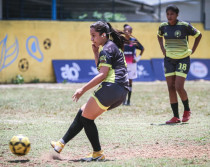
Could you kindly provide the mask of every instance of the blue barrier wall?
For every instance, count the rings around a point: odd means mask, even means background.
[[[94,60],[54,60],[52,61],[56,80],[56,82],[60,83],[63,82],[74,82],[78,83],[83,82],[87,82],[91,80],[94,76],[98,74],[98,72]],[[163,59],[152,59],[150,60],[142,60],[137,63],[137,73],[138,77],[133,81],[146,81],[165,80],[164,73],[164,66]],[[200,80],[198,79],[210,80],[210,59],[191,59],[191,65],[190,70],[187,77],[187,80]]]

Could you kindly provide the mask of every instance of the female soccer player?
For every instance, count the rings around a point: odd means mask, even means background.
[[[179,119],[178,105],[177,92],[180,97],[184,106],[184,112],[182,122],[187,122],[190,118],[191,112],[189,106],[187,93],[184,88],[184,84],[190,67],[190,55],[194,53],[199,43],[202,36],[201,33],[188,23],[177,19],[179,13],[179,9],[174,5],[169,5],[166,9],[166,15],[169,22],[164,22],[160,25],[158,33],[158,40],[162,51],[164,56],[165,56],[164,61],[165,75],[168,88],[171,107],[173,112],[174,116],[173,118],[166,122],[166,124],[177,123],[181,122],[180,117]],[[195,37],[194,44],[191,51],[188,47],[188,36],[190,35]],[[163,36],[165,40],[165,48],[163,45]]]
[[[144,48],[137,39],[132,36],[132,27],[127,24],[124,25],[124,30],[125,36],[128,42],[127,41],[124,45],[124,53],[127,65],[128,74],[129,82],[129,89],[127,103],[126,101],[122,104],[125,105],[130,105],[130,100],[132,92],[132,80],[136,78],[137,78],[137,63],[140,59],[144,51]],[[136,54],[136,49],[140,50],[140,53],[137,57]]]
[[[122,51],[123,46],[126,39],[122,35],[123,32],[117,31],[108,23],[99,21],[90,26],[90,32],[92,44],[92,48],[94,55],[96,64],[99,71],[99,74],[81,88],[76,90],[73,96],[72,95],[73,100],[77,102],[82,95],[87,91],[100,83],[99,87],[95,91],[86,104],[84,104],[78,112],[73,122],[64,136],[60,140],[56,142],[52,141],[51,145],[56,152],[60,153],[64,147],[64,145],[68,142],[74,137],[84,128],[86,134],[93,148],[93,152],[81,160],[86,161],[98,161],[105,160],[105,157],[100,145],[98,133],[94,120],[105,111],[112,109],[122,104],[125,99],[128,92],[128,82],[126,65],[124,55]],[[99,53],[99,46],[103,46],[102,50]],[[108,39],[112,36],[112,40]]]

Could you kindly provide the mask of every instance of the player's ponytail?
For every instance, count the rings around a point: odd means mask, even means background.
[[[97,33],[98,31],[100,35],[104,33],[106,33],[106,37],[113,41],[118,47],[119,48],[123,50],[125,41],[127,41],[123,35],[124,33],[121,31],[120,31],[113,29],[110,23],[100,21],[96,21],[98,22],[92,24],[90,27],[90,28],[94,28]]]
[[[113,41],[118,47],[119,49],[120,47],[123,51],[125,41],[126,41],[125,37],[122,35],[125,34],[121,31],[113,29],[110,23],[107,23],[109,27],[110,31],[110,36],[111,36]]]

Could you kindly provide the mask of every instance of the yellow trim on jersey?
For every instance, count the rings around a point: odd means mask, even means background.
[[[100,62],[99,67],[103,66],[110,67],[111,69],[112,65],[111,64],[101,63]]]
[[[176,74],[176,76],[180,76],[186,78],[187,76],[187,74],[179,72],[175,72]]]
[[[193,37],[197,38],[201,33],[198,29],[197,32]]]
[[[164,37],[164,36],[159,34],[159,30],[157,34],[159,37]]]
[[[123,54],[123,58],[125,66],[126,68],[127,66],[126,60],[124,54],[124,53],[119,47],[120,52]]]
[[[115,83],[115,70],[111,68],[110,69],[107,76],[105,80],[102,81],[105,82]]]
[[[171,76],[174,76],[175,74],[175,72],[171,72],[173,73],[167,73],[166,72],[165,77]]]
[[[188,26],[189,24],[189,23],[181,21],[177,21],[179,22],[175,25],[183,25]]]
[[[104,110],[106,110],[111,106],[107,107],[101,104],[97,97],[94,95],[91,96],[95,99],[95,100],[99,107]]]

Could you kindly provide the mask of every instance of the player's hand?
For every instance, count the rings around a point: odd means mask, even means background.
[[[72,97],[73,101],[77,102],[82,95],[83,95],[84,91],[82,88],[78,88],[80,89],[77,89]]]
[[[92,44],[92,49],[94,53],[94,54],[98,54],[99,47],[94,44]]]
[[[137,62],[134,58],[132,62],[132,63],[136,63]]]

